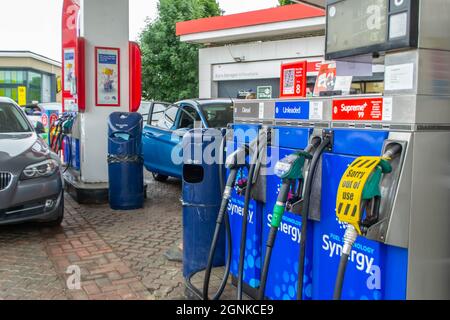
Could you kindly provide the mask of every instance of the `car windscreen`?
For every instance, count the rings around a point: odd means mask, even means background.
[[[4,103],[0,102],[0,133],[14,133],[31,132],[32,130],[28,122],[23,114],[13,105],[9,103]]]
[[[210,128],[225,128],[229,124],[233,122],[233,108],[231,104],[209,104],[201,106],[202,111],[207,123]]]

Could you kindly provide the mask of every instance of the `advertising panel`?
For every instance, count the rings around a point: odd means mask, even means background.
[[[295,98],[306,97],[307,81],[307,61],[301,61],[297,62],[291,63],[281,65],[280,98]]]
[[[120,49],[116,48],[106,48],[96,47],[95,51],[96,57],[96,106],[120,106]]]

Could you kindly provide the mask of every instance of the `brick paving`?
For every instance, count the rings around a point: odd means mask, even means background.
[[[181,185],[179,181],[170,180],[166,183],[158,183],[147,177],[149,185],[145,209],[132,211],[112,211],[108,205],[92,206],[79,205],[66,195],[65,220],[60,228],[45,228],[36,224],[0,227],[0,299],[165,299],[182,299],[184,290],[181,263],[169,262],[164,256],[165,252],[180,241],[182,236],[180,195]],[[73,273],[67,273],[70,266],[77,266],[81,273],[81,289],[68,289],[67,281]]]

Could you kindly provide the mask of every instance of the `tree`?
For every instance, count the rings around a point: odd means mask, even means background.
[[[160,0],[158,6],[158,18],[154,21],[148,23],[139,40],[143,56],[143,68],[142,72],[143,84],[143,96],[147,99],[159,100],[173,102],[183,99],[198,97],[198,49],[202,46],[193,44],[183,43],[176,36],[176,22],[220,15],[221,11],[216,0]]]
[[[289,5],[289,4],[293,4],[295,2],[288,0],[279,0],[279,2],[280,6]]]

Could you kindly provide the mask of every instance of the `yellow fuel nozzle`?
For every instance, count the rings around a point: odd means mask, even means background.
[[[360,157],[355,160],[348,168],[344,174],[340,182],[337,195],[336,208],[336,215],[340,221],[350,224],[355,228],[359,235],[363,234],[362,226],[364,225],[362,217],[364,210],[368,204],[374,200],[378,203],[374,206],[377,212],[379,209],[379,201],[381,197],[380,184],[383,174],[392,172],[392,168],[387,158],[381,157]],[[378,212],[375,213],[376,219],[378,218]],[[372,216],[371,223],[375,222]]]

